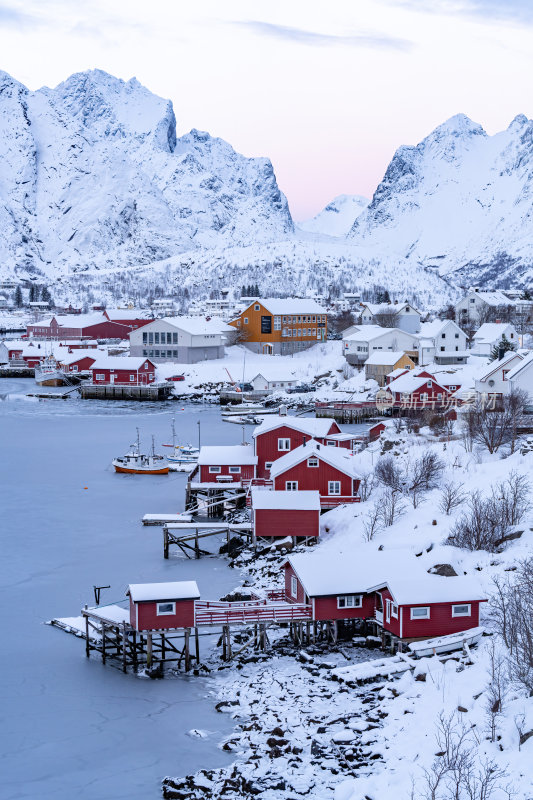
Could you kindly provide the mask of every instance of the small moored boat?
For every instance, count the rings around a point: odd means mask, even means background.
[[[409,648],[412,654],[416,657],[421,657],[447,653],[462,649],[465,645],[472,646],[477,644],[485,631],[482,627],[475,627],[457,633],[410,643]]]
[[[120,473],[135,474],[152,474],[157,475],[169,473],[169,464],[165,457],[155,453],[153,438],[152,439],[152,453],[148,455],[141,453],[140,448],[139,432],[137,428],[137,442],[131,445],[131,451],[120,457],[113,459],[112,462],[116,472]]]

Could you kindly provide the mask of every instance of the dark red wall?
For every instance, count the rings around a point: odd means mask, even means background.
[[[259,537],[274,537],[297,536],[302,537],[319,536],[319,524],[320,514],[319,510],[303,510],[254,509],[255,535]]]
[[[362,608],[345,608],[339,609],[337,606],[337,596],[317,597],[314,601],[314,619],[318,620],[353,619],[364,619],[373,617],[374,611],[374,601],[372,596],[368,595],[363,595]],[[358,594],[356,591],[352,594]]]
[[[304,590],[298,578],[297,577],[298,585],[298,594],[297,598],[294,598],[291,593],[291,577],[296,574],[290,565],[291,564],[285,564],[285,591],[287,600],[291,602],[304,603],[306,598]]]
[[[139,630],[150,630],[194,627],[194,600],[182,600],[176,601],[176,615],[169,615],[157,616],[156,611],[157,606],[155,601],[137,603],[138,611],[138,627],[136,624],[134,604],[130,601],[130,623]]]
[[[290,451],[303,444],[304,440],[309,441],[311,436],[296,430],[285,424],[280,424],[280,428],[263,433],[256,437],[255,442],[255,452],[258,457],[257,476],[261,478],[269,478],[269,471],[265,469],[265,462],[272,462],[284,455],[289,451],[278,451],[278,438],[290,438]],[[328,434],[339,433],[340,429],[336,422],[332,419],[331,424]]]
[[[214,464],[211,466],[220,466],[220,472],[216,473],[209,473],[209,465],[201,465],[199,482],[208,482],[217,483],[217,477],[220,475],[231,477],[234,482],[239,482],[242,480],[250,480],[255,477],[254,472],[254,465],[241,465],[241,473],[229,473],[229,465],[220,465]]]
[[[319,463],[318,467],[307,467],[307,459],[289,469],[285,472],[275,477],[274,482],[274,490],[285,490],[285,485],[286,481],[298,481],[298,490],[318,490],[321,496],[328,496],[328,482],[331,480],[340,480],[341,484],[341,496],[352,496],[352,478],[334,467],[328,464],[321,459],[319,453],[318,457]],[[358,482],[355,487],[358,488]]]
[[[79,372],[88,370],[94,362],[96,357],[86,356],[75,362],[72,362],[64,367],[64,371],[69,372]],[[77,365],[77,370],[72,369]]]
[[[403,606],[403,638],[434,637],[455,633],[479,626],[479,601],[470,603],[472,612],[470,617],[452,617],[452,605],[470,602],[458,600],[453,603],[430,604],[430,620],[410,620],[410,606]],[[416,604],[420,606],[429,604]]]
[[[112,371],[115,376],[114,385],[128,385],[132,386],[141,385],[147,385],[153,382],[155,378],[155,367],[150,362],[149,369],[145,370],[143,364],[141,370],[128,369],[128,368],[117,370],[118,369],[111,370],[108,368],[91,368],[93,383],[104,385],[111,383],[110,377]],[[104,379],[97,379],[96,375],[104,375]],[[130,381],[130,375],[134,375],[134,381]]]

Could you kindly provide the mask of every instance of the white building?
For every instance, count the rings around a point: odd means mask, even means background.
[[[171,361],[183,363],[196,363],[200,361],[220,358],[224,357],[224,347],[235,336],[235,329],[227,325],[218,317],[209,318],[180,316],[157,319],[130,334],[130,355],[135,356],[146,356],[156,363]]]
[[[502,359],[491,362],[486,369],[475,381],[475,388],[478,398],[488,398],[492,396],[502,396],[508,394],[510,387],[508,376],[513,369],[522,363],[525,357],[525,352],[507,352]]]
[[[533,404],[533,353],[529,353],[520,363],[516,364],[513,368],[507,375],[511,390],[515,392],[519,390],[525,392],[529,395],[529,404]]]
[[[366,303],[361,303],[361,320],[363,325],[375,324],[379,324],[380,316],[394,318],[395,327],[409,333],[416,333],[420,330],[421,318],[421,313],[406,301],[405,303],[384,303],[380,304]]]
[[[279,375],[271,373],[270,368],[265,374],[259,372],[251,381],[254,391],[264,391],[283,390],[297,385],[298,381],[294,377],[285,375],[287,374],[280,371]]]
[[[501,342],[504,336],[516,348],[518,345],[519,339],[518,334],[514,326],[510,323],[484,323],[473,336],[472,355],[490,356],[494,347],[498,346]]]
[[[343,336],[343,353],[349,364],[356,366],[360,366],[364,364],[372,353],[378,351],[400,351],[405,352],[411,357],[416,357],[418,343],[416,335],[410,334],[397,328],[385,328],[375,325],[363,325],[356,330],[352,328],[348,329],[349,333]]]
[[[431,322],[423,323],[418,334],[418,365],[426,365],[434,362],[438,364],[465,364],[469,353],[466,348],[467,342],[466,334],[451,320],[435,320]]]
[[[499,290],[485,292],[472,289],[455,305],[456,319],[459,325],[477,324],[479,316],[485,314],[490,308],[495,314],[500,309],[504,309],[515,305],[515,301]]]

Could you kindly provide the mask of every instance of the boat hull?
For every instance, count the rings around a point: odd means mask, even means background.
[[[114,468],[117,473],[133,474],[150,474],[154,475],[169,474],[169,466],[158,468],[145,468],[145,469],[138,467],[127,467],[113,463]]]

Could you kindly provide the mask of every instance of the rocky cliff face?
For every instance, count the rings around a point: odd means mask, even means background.
[[[526,283],[533,279],[533,160],[533,121],[517,116],[506,131],[490,136],[478,125],[463,115],[458,115],[437,128],[417,146],[398,148],[367,210],[358,217],[348,235],[351,242],[373,251],[384,265],[392,266],[400,261],[434,269],[459,284],[485,283],[502,287]]]
[[[198,248],[251,243],[283,238],[294,230],[286,199],[280,191],[269,159],[248,159],[236,153],[228,143],[196,130],[178,138],[172,103],[152,94],[134,79],[124,82],[98,70],[74,75],[54,89],[45,88],[33,93],[5,73],[0,73],[0,260],[3,270],[23,276],[44,275],[52,278],[64,273],[148,263]]]

